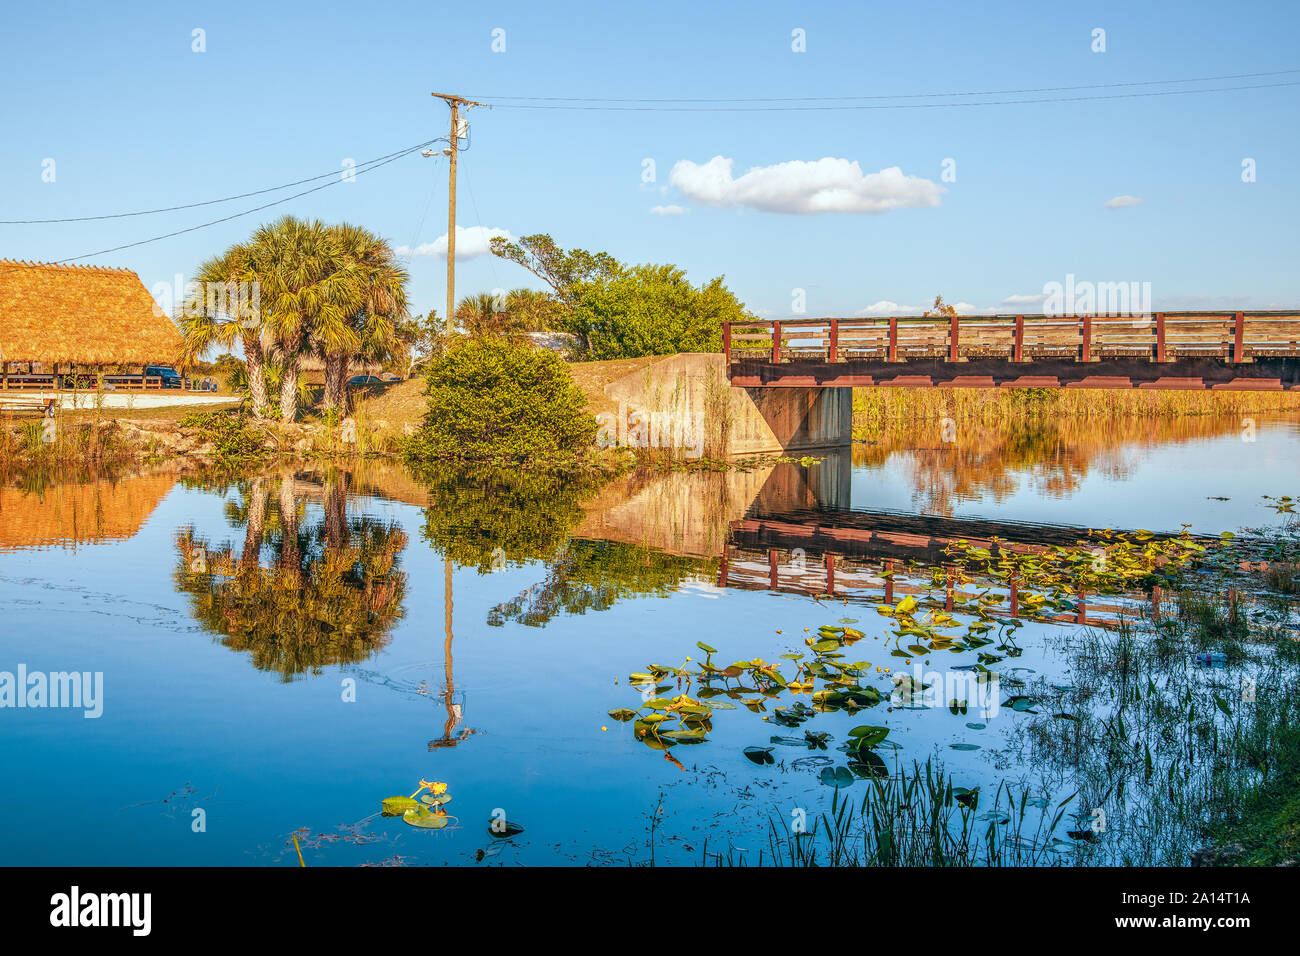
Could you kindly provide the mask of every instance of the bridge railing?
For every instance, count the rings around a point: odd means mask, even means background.
[[[1088,315],[904,316],[877,318],[831,318],[784,320],[756,320],[724,324],[723,339],[728,362],[755,361],[778,363],[850,361],[856,359],[897,362],[919,359],[965,360],[1001,356],[1014,363],[1045,359],[1091,361],[1109,358],[1145,358],[1158,363],[1187,358],[1215,357],[1234,363],[1247,363],[1257,358],[1278,357],[1300,358],[1300,311],[1239,311],[1235,312],[1158,312],[1151,315],[1096,316]]]

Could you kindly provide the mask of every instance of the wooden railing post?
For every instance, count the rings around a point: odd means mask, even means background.
[[[959,333],[958,318],[955,314],[951,317],[950,328],[950,348],[949,361],[954,362],[959,361]]]
[[[782,334],[780,320],[771,322],[773,334],[771,356],[771,360],[773,364],[778,364],[781,360],[781,342]]]
[[[724,359],[725,363],[729,366],[730,362],[731,338],[731,322],[724,322],[722,334]]]
[[[1156,321],[1156,359],[1157,363],[1163,363],[1167,361],[1166,355],[1165,334],[1165,314],[1162,312],[1157,312],[1155,317]]]
[[[774,591],[778,589],[779,580],[778,573],[778,553],[776,549],[769,549],[769,589]]]
[[[1091,316],[1086,314],[1082,317],[1081,348],[1081,361],[1085,363],[1090,362],[1091,358],[1090,354],[1091,338]]]
[[[826,589],[826,593],[833,596],[835,579],[834,577],[835,565],[835,559],[833,554],[827,553],[825,557]]]
[[[828,356],[828,361],[833,363],[838,361],[838,320],[833,318],[830,321]]]
[[[1241,364],[1244,360],[1244,313],[1239,311],[1235,313],[1234,322],[1234,333],[1233,360],[1234,364]]]
[[[1023,361],[1024,315],[1017,315],[1015,322],[1014,340],[1013,349],[1013,361],[1018,363]]]
[[[898,334],[897,317],[889,317],[888,344],[888,362],[898,362],[897,350]]]

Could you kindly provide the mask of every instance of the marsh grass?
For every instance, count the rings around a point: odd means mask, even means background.
[[[1228,416],[1300,410],[1300,394],[1292,392],[1166,391],[1132,389],[1121,390],[884,388],[855,389],[853,399],[854,438],[864,439],[891,422],[954,420],[956,424],[1022,425],[1033,420],[1091,422],[1127,418],[1170,419],[1194,416]]]
[[[135,453],[114,421],[99,414],[74,414],[57,409],[53,421],[53,441],[45,441],[46,427],[42,418],[15,420],[9,417],[0,417],[0,472],[56,467],[71,465],[89,467],[124,463],[133,459]]]
[[[1155,634],[1127,627],[1114,634],[1079,633],[1064,650],[1075,685],[1059,688],[1039,680],[1030,692],[1045,698],[1042,712],[1011,737],[1002,756],[1038,766],[1050,788],[1077,788],[1081,809],[1100,808],[1107,826],[1079,862],[1111,865],[1186,866],[1198,849],[1221,841],[1224,828],[1241,819],[1286,766],[1300,736],[1300,670],[1284,627],[1252,627],[1241,601],[1213,593],[1185,592],[1178,595],[1177,614],[1156,624]],[[1208,651],[1226,654],[1227,665],[1210,667],[1195,663],[1195,655]]]
[[[1017,791],[1002,783],[990,801],[981,798],[980,790],[957,787],[941,765],[928,761],[888,777],[869,780],[861,801],[836,789],[829,811],[808,822],[807,829],[797,832],[788,824],[769,821],[768,850],[751,863],[732,851],[711,854],[704,846],[703,865],[727,866],[762,865],[801,867],[952,867],[1057,865],[1063,863],[1073,848],[1052,835],[1066,813],[1073,795],[1053,806],[1026,788]]]

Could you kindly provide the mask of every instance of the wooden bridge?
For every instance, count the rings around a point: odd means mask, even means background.
[[[1158,312],[1151,315],[1096,316],[1084,315],[913,316],[752,321],[724,324],[722,341],[731,385],[751,388],[940,387],[1036,387],[1263,390],[1300,389],[1300,311],[1239,311],[1235,312]]]

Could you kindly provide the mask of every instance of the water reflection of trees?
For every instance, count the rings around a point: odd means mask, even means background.
[[[715,563],[621,543],[570,538],[586,515],[581,505],[599,489],[598,480],[519,473],[501,468],[429,476],[429,497],[421,536],[455,563],[483,572],[540,561],[546,567],[542,581],[489,611],[488,624],[500,625],[509,620],[539,627],[558,615],[604,610],[627,597],[665,594],[686,579],[707,572]]]
[[[407,576],[399,568],[400,555],[409,540],[400,526],[364,515],[348,515],[346,506],[351,477],[342,472],[328,474],[322,487],[297,483],[292,475],[250,478],[237,485],[239,498],[226,504],[227,519],[245,531],[241,547],[230,543],[216,547],[186,528],[177,535],[178,566],[175,573],[176,589],[188,595],[195,619],[233,650],[249,652],[256,668],[279,672],[286,680],[300,673],[318,673],[323,666],[361,661],[386,644],[392,627],[401,616]]]
[[[548,559],[559,551],[583,516],[581,503],[599,487],[595,479],[524,473],[507,469],[490,468],[456,472],[449,471],[426,475],[429,495],[421,537],[455,564],[475,568],[481,573],[514,564]]]
[[[687,579],[716,573],[716,562],[677,556],[617,542],[574,539],[558,554],[546,562],[546,575],[542,581],[510,600],[494,607],[489,614],[488,623],[497,627],[510,619],[529,626],[542,626],[558,615],[607,610],[621,600],[634,597],[665,596]]]
[[[992,424],[965,421],[956,427],[955,440],[945,441],[942,420],[889,423],[874,442],[853,446],[854,465],[881,465],[892,458],[901,461],[913,489],[912,500],[921,513],[950,515],[961,502],[979,499],[1003,501],[1026,485],[1047,496],[1064,498],[1074,494],[1093,473],[1121,481],[1129,477],[1146,449],[1156,446],[1219,437],[1239,431],[1240,418],[1203,417],[1078,420],[1034,417]]]

